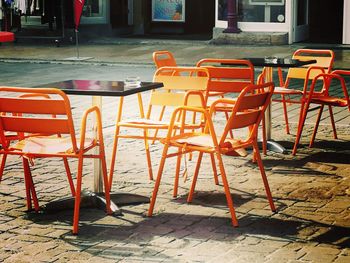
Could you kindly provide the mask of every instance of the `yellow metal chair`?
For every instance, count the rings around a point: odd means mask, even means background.
[[[209,79],[209,75],[207,69],[194,67],[162,67],[156,71],[153,81],[163,83],[163,88],[151,91],[147,113],[144,115],[142,104],[140,105],[141,115],[140,119],[123,120],[121,114],[121,108],[117,116],[115,133],[109,177],[110,187],[111,188],[113,180],[114,167],[115,167],[118,144],[120,138],[133,139],[140,139],[144,140],[149,177],[150,180],[153,180],[152,166],[149,145],[149,141],[158,140],[165,137],[156,133],[161,130],[166,131],[169,126],[169,119],[164,118],[174,110],[174,108],[186,104],[206,107],[205,94]],[[187,129],[195,129],[201,126],[202,122],[197,122],[193,119],[188,124]],[[120,129],[126,129],[126,133],[121,134]],[[137,130],[139,133],[135,134]]]
[[[273,101],[282,102],[283,108],[286,127],[286,133],[289,134],[290,133],[288,117],[287,104],[292,103],[301,103],[301,97],[303,94],[303,90],[307,90],[307,86],[311,84],[310,83],[318,74],[323,73],[330,73],[332,70],[334,59],[334,52],[331,50],[302,49],[295,51],[291,59],[308,60],[316,60],[317,62],[313,64],[304,66],[304,67],[289,68],[285,81],[283,78],[282,70],[280,68],[278,71],[280,86],[275,88],[274,94],[280,96],[276,99],[274,95]],[[289,87],[296,82],[296,80],[303,80],[303,86],[298,89],[293,89]]]
[[[259,85],[250,85],[244,88],[236,100],[232,100],[223,98],[216,101],[211,105],[210,112],[201,108],[183,106],[176,109],[172,116],[168,132],[166,138],[160,141],[164,144],[162,156],[148,212],[148,216],[152,216],[161,179],[166,159],[172,157],[185,154],[191,152],[199,152],[197,163],[194,174],[192,184],[187,201],[191,203],[203,155],[205,153],[216,156],[218,162],[227,202],[230,212],[233,226],[238,226],[238,222],[236,217],[227,177],[222,158],[222,154],[229,155],[234,155],[238,154],[247,147],[253,147],[255,157],[260,170],[267,197],[271,210],[275,212],[275,207],[272,198],[268,182],[260,155],[257,140],[257,132],[259,124],[268,105],[270,103],[274,88],[273,82]],[[228,121],[221,136],[217,137],[214,125],[211,118],[216,109],[216,105],[221,103],[232,104],[230,116]],[[184,118],[187,112],[197,112],[204,116],[206,125],[203,132],[188,132],[183,128],[185,123]],[[241,140],[235,140],[228,137],[229,131],[243,128],[248,126],[250,131],[245,139]],[[174,135],[174,130],[180,117],[180,134]],[[172,147],[178,148],[177,151],[170,153],[167,151]]]
[[[22,156],[26,189],[27,205],[28,209],[32,210],[32,200],[34,205],[34,209],[38,212],[39,206],[31,172],[29,162],[36,158],[68,158],[74,158],[78,159],[78,168],[75,191],[71,193],[75,198],[74,214],[73,221],[73,233],[78,234],[83,168],[83,162],[85,158],[95,158],[100,159],[102,165],[103,181],[105,187],[106,207],[107,213],[111,215],[110,202],[110,197],[108,189],[108,181],[102,130],[101,115],[99,108],[95,106],[87,109],[82,117],[80,139],[76,137],[69,99],[66,94],[57,89],[49,88],[29,88],[7,87],[0,87],[0,113],[0,138],[1,142],[8,142],[3,144],[0,154],[7,155],[15,155]],[[88,115],[95,113],[97,132],[97,138],[90,138],[86,137],[86,127]],[[20,140],[12,143],[6,139],[6,132],[22,133],[24,135],[17,138]],[[90,152],[98,146],[99,152],[95,154]],[[40,97],[40,95],[52,97],[49,99]],[[3,96],[4,93],[14,95],[12,96]],[[28,96],[23,95],[19,98],[18,94],[28,94]],[[37,94],[37,96],[29,95],[30,94]],[[66,175],[70,177],[70,173]]]

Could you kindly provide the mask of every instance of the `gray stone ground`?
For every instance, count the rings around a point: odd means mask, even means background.
[[[79,236],[71,235],[72,211],[65,211],[54,214],[26,212],[23,174],[20,159],[9,157],[0,187],[0,262],[7,262],[279,262],[327,262],[346,263],[350,261],[350,140],[349,111],[340,109],[336,115],[339,140],[332,139],[328,118],[322,122],[314,148],[308,148],[307,143],[313,127],[308,124],[297,156],[269,152],[263,159],[277,210],[276,214],[270,211],[258,169],[250,158],[224,157],[226,168],[240,226],[234,229],[230,223],[230,217],[221,185],[216,186],[213,181],[209,160],[204,159],[197,185],[195,197],[191,204],[185,203],[191,180],[180,181],[179,196],[175,199],[172,195],[175,161],[170,159],[165,168],[153,218],[146,217],[148,204],[122,207],[123,216],[107,216],[102,210],[81,209]],[[128,192],[150,196],[154,183],[148,179],[142,141],[123,140],[120,144],[112,191]],[[61,160],[36,160],[32,171],[41,206],[54,199],[69,196],[69,190]],[[273,138],[290,150],[294,140],[296,118],[292,119],[292,135],[286,135],[279,105],[273,104]],[[103,111],[106,143],[109,165],[115,115],[116,98],[105,98]],[[90,101],[77,96],[70,96],[75,113],[80,116],[81,109],[89,106]],[[83,183],[85,189],[92,189],[92,164],[86,162]],[[162,145],[158,143],[152,145],[153,171],[157,171]],[[137,102],[135,97],[130,102],[126,111],[130,116]],[[193,160],[187,166],[193,172]],[[144,49],[142,45],[135,45],[135,49]],[[217,122],[223,122],[218,115]],[[5,46],[5,49],[18,47]],[[310,124],[314,116],[310,116]]]

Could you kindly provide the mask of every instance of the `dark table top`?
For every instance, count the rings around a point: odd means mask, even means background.
[[[286,58],[268,57],[260,57],[258,58],[244,58],[242,59],[249,60],[254,66],[267,67],[281,67],[285,68],[296,67],[300,67],[305,65],[309,65],[318,62],[315,60],[302,60]],[[222,63],[222,65],[229,65],[229,63]]]
[[[305,65],[309,65],[318,62],[315,60],[303,60],[284,58],[269,57],[267,58],[244,58],[250,61],[254,66],[269,67],[288,67],[286,68],[295,67],[300,67]]]
[[[87,80],[66,80],[64,81],[56,82],[40,85],[39,87],[53,88],[57,88],[63,90],[66,94],[75,95],[81,95],[104,96],[126,96],[162,87],[164,84],[157,82],[142,82],[138,85],[133,86],[129,86],[125,85],[123,81],[109,81]]]

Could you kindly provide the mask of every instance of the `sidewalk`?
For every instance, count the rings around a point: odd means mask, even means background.
[[[224,161],[240,226],[234,229],[230,223],[230,217],[222,187],[214,185],[209,158],[204,158],[193,203],[187,204],[186,199],[196,161],[188,162],[189,181],[180,180],[179,198],[172,198],[175,160],[170,160],[166,166],[156,204],[154,217],[150,218],[146,216],[148,204],[122,207],[123,217],[106,216],[103,210],[87,209],[81,210],[79,236],[71,235],[72,211],[66,211],[56,214],[26,213],[23,173],[19,158],[8,158],[0,189],[0,262],[221,262],[245,262],[292,263],[296,262],[335,263],[348,263],[350,259],[350,141],[349,111],[337,111],[337,122],[338,140],[333,140],[329,121],[322,121],[314,148],[306,147],[313,127],[307,124],[300,148],[297,155],[269,153],[263,160],[277,209],[276,214],[270,211],[258,168],[249,158],[239,158],[225,157]],[[229,46],[209,46],[203,42],[188,41],[164,43],[131,42],[123,43],[82,44],[80,48],[80,57],[90,56],[94,59],[77,62],[63,60],[76,55],[75,46],[26,45],[20,44],[0,46],[0,61],[23,61],[51,63],[96,63],[104,65],[130,63],[151,65],[152,50],[165,49],[172,51],[180,65],[192,65],[201,57],[236,57],[269,55],[288,56],[301,45],[268,47],[252,46],[237,47]],[[148,180],[142,140],[122,140],[120,146],[112,190],[151,196],[154,182]],[[40,204],[69,195],[69,189],[61,160],[36,160],[33,173]],[[116,98],[105,98],[103,116],[106,123],[105,134],[108,167],[110,162],[113,137],[113,124],[115,119]],[[273,121],[273,138],[290,150],[295,136],[285,134],[280,107],[275,107]],[[72,100],[73,110],[80,117],[82,109],[91,105],[89,100],[73,95]],[[163,145],[157,143],[151,146],[153,169],[156,174]],[[91,163],[86,163],[86,174],[83,180],[83,188],[91,189],[93,183]],[[340,66],[350,68],[349,50],[344,48]],[[126,114],[133,114],[137,101],[136,97],[127,104]],[[295,121],[290,130],[295,131]],[[72,172],[77,167],[72,162]]]
[[[208,44],[208,41],[192,40],[139,39],[135,38],[116,38],[114,39],[101,39],[88,43],[83,43],[79,45],[79,57],[92,57],[91,59],[73,63],[102,63],[106,64],[113,63],[153,64],[151,58],[152,52],[156,50],[168,50],[174,53],[176,59],[179,65],[193,65],[198,61],[204,57],[231,58],[258,57],[267,56],[290,57],[295,50],[301,48],[312,48],[333,49],[336,55],[334,68],[350,68],[350,45],[320,45],[300,43],[291,45],[271,46],[258,46],[248,45],[244,46],[222,45],[216,45]],[[6,44],[0,47],[0,62],[9,59],[19,61],[28,61],[61,62],[70,63],[68,58],[77,57],[77,50],[74,43],[68,44],[63,44],[57,48],[54,43],[50,44],[27,44],[19,42],[20,43]]]

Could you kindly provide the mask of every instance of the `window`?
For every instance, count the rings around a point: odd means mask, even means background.
[[[107,1],[105,0],[86,0],[83,7],[82,16],[81,20],[83,24],[92,24],[96,23],[97,24],[102,23],[106,23],[107,22],[106,11],[106,5]]]
[[[185,20],[185,0],[152,0],[152,21],[180,22],[184,22]]]
[[[257,22],[280,23],[285,23],[285,0],[272,0],[268,1],[256,0],[236,0],[237,7],[236,8],[238,15],[238,22]],[[227,0],[218,0],[218,20],[227,21]]]

